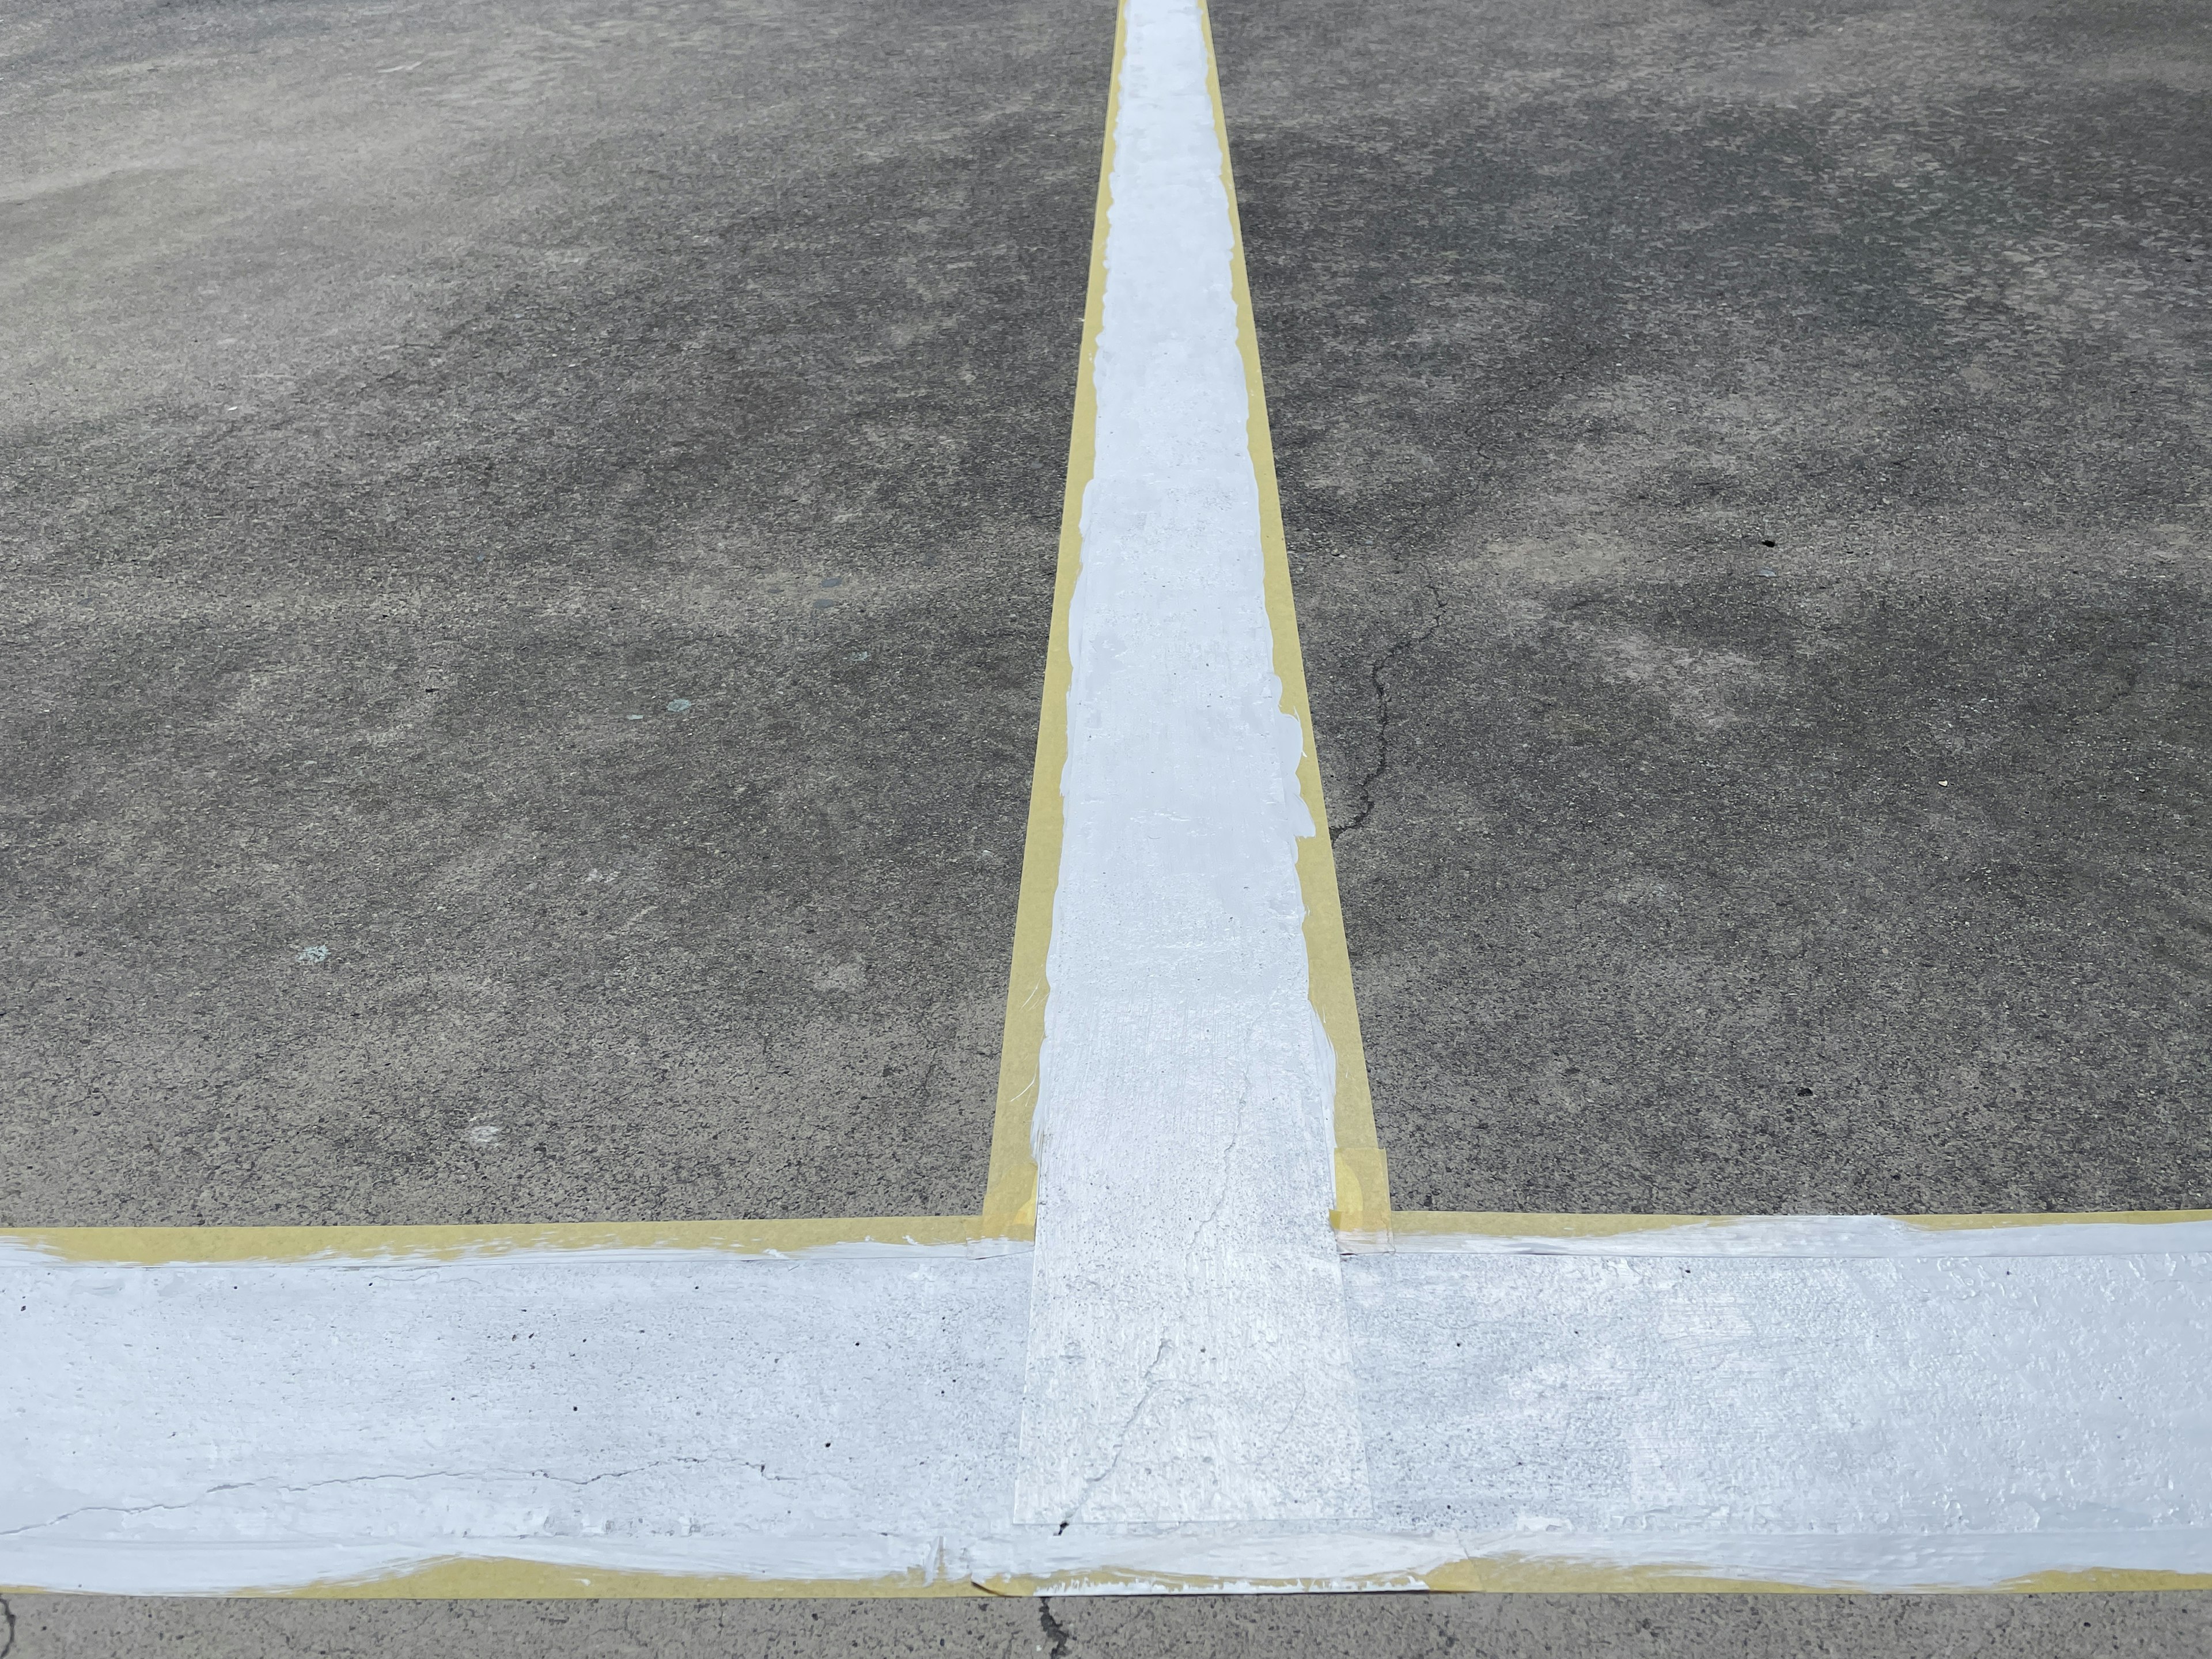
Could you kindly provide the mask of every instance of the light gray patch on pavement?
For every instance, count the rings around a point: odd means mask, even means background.
[[[2212,969],[2212,425],[2203,393],[2211,346],[2212,17],[2191,4],[1711,5],[1650,0],[1370,8],[1221,0],[1215,21],[1321,751],[1380,1133],[1401,1208],[1707,1212],[2039,1211],[2212,1205],[2212,1143],[2202,1133]]]
[[[675,3],[157,9],[98,0],[35,7],[0,24],[9,160],[1,202],[0,555],[7,559],[6,898],[0,1221],[10,1225],[459,1222],[970,1212],[980,1205],[1052,582],[1113,15],[1103,4]]]

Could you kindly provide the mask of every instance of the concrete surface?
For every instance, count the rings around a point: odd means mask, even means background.
[[[890,13],[863,5],[143,10],[105,1],[15,20],[6,397],[12,699],[0,1218],[14,1223],[416,1220],[957,1211],[979,1194],[1109,19],[1103,8],[964,4]],[[2199,9],[1416,5],[1227,4],[1218,20],[1310,658],[1383,1138],[1407,1206],[1723,1211],[2040,1209],[2212,1203],[2212,1150],[2197,1133],[2208,969],[2203,231],[2212,27]]]
[[[0,536],[8,563],[4,930],[0,1224],[386,1222],[972,1212],[981,1199],[1048,608],[1113,22],[1103,4],[478,0],[464,8],[92,1],[19,10],[4,27]]]
[[[2056,1210],[2212,1205],[2206,998],[2212,979],[2211,446],[2212,11],[2199,4],[2017,0],[1894,3],[1218,0],[1216,29],[1377,1120],[1401,1207],[1671,1212]]]
[[[0,21],[8,170],[0,209],[0,553],[8,562],[0,1224],[477,1220],[963,1211],[979,1200],[1111,24],[1101,3],[479,0],[443,8],[40,2]],[[2212,16],[2194,4],[1395,3],[1218,0],[1216,24],[1378,1115],[1402,1206],[1712,1210],[2023,1208],[2212,1203],[2202,1114],[2208,957],[2204,302]],[[862,1604],[232,1604],[15,1598],[0,1636],[15,1653],[820,1653],[2178,1654],[2207,1646],[2203,1597],[1917,1600],[1664,1597]]]
[[[568,1659],[781,1659],[782,1656],[978,1655],[995,1659],[1156,1659],[1169,1653],[1217,1659],[1426,1659],[1445,1654],[1471,1659],[1862,1659],[1869,1655],[1937,1655],[1948,1659],[2166,1659],[2201,1652],[2212,1639],[2212,1599],[2182,1594],[1995,1598],[1664,1595],[1066,1598],[1036,1601],[696,1602],[247,1602],[41,1597],[13,1598],[14,1659],[156,1655],[164,1659],[259,1659],[310,1654],[319,1659],[531,1659],[556,1650]]]

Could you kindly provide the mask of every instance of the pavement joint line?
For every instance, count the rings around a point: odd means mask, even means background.
[[[1372,1120],[1296,629],[1218,81],[1204,7],[1190,0],[1125,0],[1118,31],[1053,625],[987,1197],[979,1217],[392,1228],[44,1229],[0,1232],[0,1269],[58,1365],[18,1378],[23,1479],[0,1493],[0,1587],[416,1595],[1055,1593],[1115,1589],[2093,1589],[2212,1586],[2212,1465],[2204,1331],[2212,1302],[2212,1212],[1912,1217],[1549,1216],[1393,1212]],[[1204,757],[1256,787],[1193,794],[1260,853],[1215,884],[1239,926],[1218,974],[1251,979],[1235,1021],[1178,1020],[1164,927],[1215,847],[1175,863],[1157,810],[1135,837],[1085,780],[1154,757],[1096,740],[1097,724],[1138,708],[1091,684],[1148,641],[1110,629],[1144,585],[1190,575],[1147,544],[1149,513],[1221,528],[1212,612],[1164,614],[1275,687],[1258,702],[1230,680],[1150,708],[1159,737],[1222,713],[1244,747]],[[1729,1457],[1748,1449],[1768,1484],[1741,1527],[1607,1509],[1607,1469],[1562,1452],[1641,1431],[1683,1441],[1653,1480],[1734,1491]],[[1527,1439],[1561,1457],[1581,1516],[1486,1510],[1437,1455],[1471,1433]],[[1247,482],[1144,496],[1158,407],[1121,420],[1117,394],[1184,398],[1175,450],[1220,418],[1235,381]],[[1154,352],[1100,394],[1113,269],[1133,293],[1156,280]],[[1832,1407],[1955,1463],[1931,1495],[1849,1468],[1925,1471],[1819,1413]],[[1651,1399],[1608,1393],[1555,1329],[1564,1306],[1613,1331],[1606,1363],[1637,1372]],[[1158,212],[1169,259],[1109,259],[1121,157],[1133,167],[1127,224]],[[1566,1364],[1555,1419],[1484,1389]],[[1177,1108],[1133,1138],[1111,1084],[1135,1076]],[[1209,112],[1219,199],[1188,185],[1195,92]],[[1895,1370],[1805,1370],[1841,1334],[1882,1350]],[[1176,331],[1196,301],[1225,302],[1234,357]],[[2099,1447],[2088,1466],[2033,1467],[2042,1431],[2052,1446]],[[1212,215],[1225,222],[1225,266],[1190,267]],[[1492,1370],[1439,1347],[1441,1306]],[[751,1371],[715,1368],[734,1330],[750,1344]],[[1188,346],[1200,368],[1164,386],[1154,370]],[[699,1437],[717,1409],[744,1445]],[[2039,1395],[1996,1362],[2048,1370]],[[1942,1345],[1970,1325],[1988,1352]]]

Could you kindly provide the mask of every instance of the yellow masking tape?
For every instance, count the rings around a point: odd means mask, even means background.
[[[0,1242],[27,1248],[58,1261],[124,1265],[301,1261],[319,1259],[441,1261],[532,1250],[700,1249],[748,1255],[787,1254],[842,1245],[992,1245],[1002,1238],[985,1217],[955,1216],[779,1220],[390,1226],[91,1227],[0,1230]]]
[[[1409,1237],[1476,1237],[1547,1238],[1599,1238],[1683,1228],[1718,1229],[1774,1218],[1754,1216],[1673,1214],[1532,1213],[1499,1212],[1395,1212],[1389,1219],[1395,1234]],[[2092,1224],[2148,1225],[2212,1220],[2212,1211],[2177,1210],[2098,1212],[1921,1214],[1881,1217],[1927,1231],[1966,1231],[2012,1227]]]
[[[1005,1237],[1034,1237],[1037,1187],[1033,1133],[1048,990],[1047,969],[1064,824],[1061,780],[1067,757],[1066,707],[1072,675],[1068,636],[1070,608],[1080,568],[1082,503],[1094,466],[1096,414],[1095,356],[1102,320],[1111,179],[1126,21],[1117,19],[1067,469],[1054,592],[1012,955],[983,1217]]]
[[[1802,1594],[1868,1593],[1865,1587],[1845,1580],[1816,1585],[1726,1577],[1703,1566],[1657,1565],[1628,1566],[1507,1554],[1465,1559],[1421,1575],[1429,1590],[1447,1593],[1640,1594],[1657,1593]],[[1973,1591],[1939,1583],[1917,1587],[1921,1593],[2057,1593],[2127,1590],[2179,1590],[2212,1588],[2212,1575],[2134,1570],[2097,1570],[2038,1573]]]
[[[1208,9],[1201,0],[1199,10],[1232,234],[1232,282],[1248,392],[1248,441],[1258,486],[1266,603],[1273,635],[1274,666],[1283,690],[1282,707],[1299,721],[1303,750],[1297,775],[1316,833],[1300,841],[1297,870],[1304,907],[1310,997],[1336,1054],[1334,1119],[1337,1178],[1334,1223],[1340,1231],[1376,1238],[1386,1237],[1390,1223],[1386,1164],[1376,1137],[1297,627],[1234,178]]]

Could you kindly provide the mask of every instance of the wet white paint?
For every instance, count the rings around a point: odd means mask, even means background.
[[[1027,1256],[909,1245],[785,1259],[703,1251],[534,1252],[463,1261],[114,1267],[52,1263],[0,1243],[0,1583],[157,1591],[294,1584],[471,1553],[597,1563],[694,1559],[762,1576],[866,1577],[933,1559],[940,1537],[987,1534],[1008,1512],[1029,1278]]]
[[[1275,674],[1232,263],[1232,228],[1200,19],[1189,0],[1131,0],[1126,9],[1096,376],[1095,471],[1083,496],[1081,563],[1071,611],[1065,813],[1035,1130],[1041,1196],[1017,1512],[1036,1525],[1358,1517],[1369,1510],[1347,1361],[1339,1260],[1328,1225],[1334,1057],[1308,996],[1297,841],[1316,830],[1297,790],[1302,733]]]
[[[2096,1565],[2170,1548],[2178,1534],[2203,1571],[2212,1552],[2212,1257],[2136,1250],[2119,1255],[1650,1256],[1474,1254],[1372,1256],[1347,1262],[1355,1347],[1379,1517],[1405,1531],[1534,1536],[1547,1552],[1581,1537],[1620,1540],[1669,1559],[1684,1547],[1740,1570],[1812,1537],[1879,1540],[1911,1566],[1910,1540],[1972,1545],[1997,1578],[2043,1569],[2058,1534]]]
[[[0,1585],[153,1594],[278,1589],[471,1556],[769,1579],[1050,1579],[1058,1587],[1394,1585],[1463,1559],[1677,1568],[1794,1584],[1971,1588],[2055,1570],[2212,1571],[2212,1255],[2144,1248],[2194,1227],[2130,1227],[2127,1248],[2106,1254],[1607,1255],[1474,1251],[1360,1256],[1344,1262],[1354,1397],[1370,1513],[1363,1518],[1191,1517],[1187,1508],[1039,1526],[1017,1507],[1031,1257],[909,1244],[758,1258],[706,1251],[538,1252],[475,1261],[130,1267],[63,1264],[0,1243]]]

